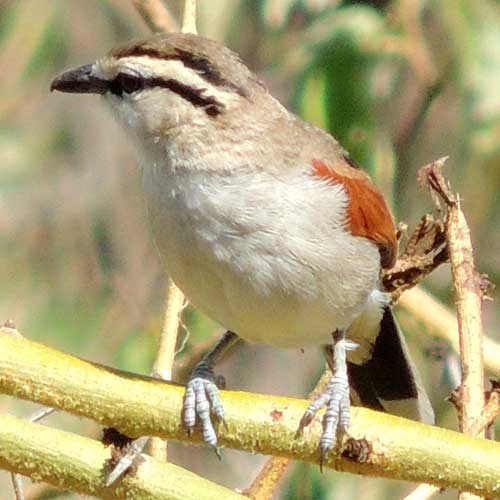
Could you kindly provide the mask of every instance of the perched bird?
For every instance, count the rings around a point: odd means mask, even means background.
[[[322,458],[334,446],[337,432],[349,426],[350,397],[366,406],[429,422],[433,420],[433,412],[408,353],[407,347],[390,309],[388,295],[380,288],[379,273],[394,264],[397,253],[396,225],[383,195],[333,137],[286,110],[233,52],[214,41],[195,35],[178,33],[158,36],[116,48],[94,63],[64,72],[51,83],[53,91],[100,94],[110,104],[137,142],[142,158],[142,179],[154,236],[172,278],[194,306],[229,330],[193,371],[185,393],[183,419],[190,430],[199,419],[206,442],[216,447],[218,441],[210,413],[224,419],[213,369],[217,359],[240,339],[288,348],[317,344],[330,346],[333,375],[325,393],[310,405],[299,425],[306,426],[321,406],[326,406],[320,447]]]

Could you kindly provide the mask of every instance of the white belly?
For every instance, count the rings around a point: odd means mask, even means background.
[[[376,286],[378,278],[379,256],[375,245],[365,239],[353,237],[343,229],[346,202],[344,190],[339,186],[327,185],[309,175],[276,178],[257,172],[226,175],[205,171],[169,173],[155,169],[145,169],[144,182],[152,224],[158,246],[172,278],[194,306],[246,340],[287,347],[326,342],[334,329],[347,327],[364,308],[369,294]]]

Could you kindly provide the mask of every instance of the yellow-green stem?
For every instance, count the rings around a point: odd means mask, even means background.
[[[113,426],[129,436],[152,435],[170,439],[201,441],[201,435],[197,432],[189,439],[180,421],[183,390],[181,386],[102,367],[54,350],[40,344],[0,333],[0,391],[91,418],[107,426]],[[453,487],[487,496],[500,496],[500,444],[364,409],[353,408],[349,436],[343,439],[343,446],[351,447],[350,458],[332,453],[324,465],[349,472],[429,483],[444,487]],[[298,423],[307,405],[307,401],[287,398],[228,391],[222,391],[221,399],[225,407],[228,428],[219,427],[220,445],[248,451],[287,457],[318,463],[317,446],[321,428],[319,415],[301,437],[295,436]]]
[[[104,486],[108,469],[106,462],[110,457],[110,450],[105,448],[100,442],[38,424],[30,423],[8,415],[0,415],[0,468],[28,476],[35,481],[43,481],[54,486],[105,499],[130,498],[137,500],[240,500],[245,498],[236,493],[177,466],[159,461],[146,456],[136,475],[126,476],[115,484],[109,487]]]

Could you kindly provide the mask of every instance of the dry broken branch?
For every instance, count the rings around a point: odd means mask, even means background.
[[[464,215],[461,209],[459,196],[451,190],[449,183],[445,179],[441,171],[447,158],[443,158],[422,168],[419,173],[420,179],[428,185],[432,196],[438,209],[442,209],[443,203],[446,214],[445,226],[456,298],[460,351],[462,367],[462,379],[459,391],[460,396],[458,405],[460,429],[469,435],[474,424],[480,417],[485,407],[482,316],[482,292],[479,276],[475,269],[472,245],[469,229]],[[477,496],[463,493],[459,496],[463,500],[477,498]],[[478,434],[484,437],[484,430]]]
[[[179,27],[177,22],[165,5],[159,0],[131,0],[139,13],[143,18],[148,27],[154,32],[177,32]]]
[[[448,254],[445,236],[445,227],[443,221],[435,218],[430,214],[426,214],[421,219],[408,241],[404,250],[393,268],[383,271],[382,278],[384,289],[391,293],[393,302],[396,302],[403,292],[415,286],[426,276],[440,265],[448,260]]]

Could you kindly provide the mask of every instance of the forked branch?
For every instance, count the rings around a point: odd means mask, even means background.
[[[177,385],[114,370],[87,362],[27,340],[3,333],[0,337],[0,391],[90,418],[106,426],[113,426],[128,436],[153,435],[164,438],[201,442],[203,437],[198,433],[188,438],[179,418],[182,404],[183,388]],[[430,483],[445,487],[452,487],[488,496],[500,495],[500,444],[360,408],[353,408],[352,424],[339,449],[326,460],[325,466],[356,473]],[[228,391],[222,391],[221,398],[225,407],[228,428],[219,427],[220,445],[248,451],[293,458],[318,464],[319,456],[317,448],[321,430],[320,415],[301,437],[296,435],[298,424],[308,401]],[[74,456],[67,467],[75,467]],[[0,442],[0,450],[6,449]]]

